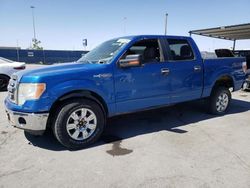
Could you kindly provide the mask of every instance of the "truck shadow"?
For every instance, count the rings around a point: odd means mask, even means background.
[[[141,135],[162,131],[170,131],[177,134],[185,134],[187,131],[181,128],[191,123],[195,123],[217,117],[206,113],[205,105],[203,101],[195,101],[191,102],[182,103],[177,105],[154,110],[147,111],[124,115],[118,116],[108,119],[106,130],[100,140],[95,144],[89,147],[90,148],[96,147],[104,144],[111,143],[118,143],[119,147],[123,139],[125,139]],[[46,149],[56,151],[65,150],[67,149],[57,142],[52,133],[52,131],[48,131],[42,136],[37,137],[26,133],[25,134],[26,137],[32,145]],[[232,99],[232,104],[229,112],[223,116],[227,116],[231,114],[235,114],[248,111],[250,110],[250,102],[242,101],[243,100]]]

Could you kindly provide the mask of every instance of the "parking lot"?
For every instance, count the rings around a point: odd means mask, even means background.
[[[32,136],[8,125],[3,103],[7,93],[1,91],[0,96],[0,187],[119,187],[250,187],[250,93],[241,91],[233,94],[232,106],[228,114],[221,117],[212,116],[206,113],[202,102],[191,102],[161,109],[116,117],[109,120],[105,133],[97,144],[87,149],[76,151],[70,151],[61,146],[54,138],[49,130],[44,136],[38,137]]]

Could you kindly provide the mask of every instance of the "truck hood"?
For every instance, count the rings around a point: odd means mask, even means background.
[[[45,67],[42,67],[34,69],[21,71],[15,74],[18,76],[19,81],[24,82],[37,82],[46,79],[58,77],[66,79],[73,79],[73,77],[79,78],[79,76],[82,77],[83,73],[89,72],[88,73],[99,71],[98,70],[99,68],[104,65],[98,64],[86,64],[73,62],[71,63],[66,63],[54,65],[49,65]]]

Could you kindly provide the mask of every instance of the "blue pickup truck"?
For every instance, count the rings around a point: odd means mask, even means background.
[[[240,90],[245,77],[242,67],[245,58],[226,58],[202,59],[200,52],[194,41],[190,37],[172,36],[141,35],[117,38],[107,41],[98,46],[77,61],[72,63],[48,66],[43,68],[18,72],[11,77],[8,88],[8,96],[5,100],[6,111],[10,124],[33,134],[42,134],[47,128],[52,128],[55,136],[60,143],[69,148],[83,148],[97,141],[104,129],[108,117],[150,109],[198,99],[206,99],[209,111],[218,115],[226,113],[230,103],[231,91]]]

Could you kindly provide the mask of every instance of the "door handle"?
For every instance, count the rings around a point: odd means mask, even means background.
[[[162,68],[161,70],[161,74],[166,75],[168,75],[170,72],[171,71],[167,68]]]
[[[194,66],[194,72],[200,72],[201,70],[201,66]]]

